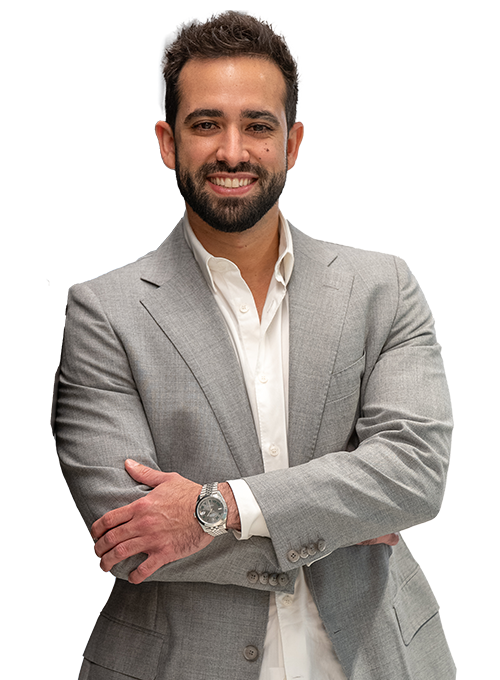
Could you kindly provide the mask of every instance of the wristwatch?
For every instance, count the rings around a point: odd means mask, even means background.
[[[218,536],[228,532],[226,526],[228,511],[226,503],[222,495],[218,489],[218,482],[204,484],[197,500],[194,514],[200,525],[204,531],[212,536]]]

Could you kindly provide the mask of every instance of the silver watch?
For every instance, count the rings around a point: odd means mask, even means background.
[[[228,532],[226,526],[228,511],[226,503],[222,495],[218,489],[218,482],[204,484],[197,500],[194,514],[200,525],[204,531],[212,536],[218,536]]]

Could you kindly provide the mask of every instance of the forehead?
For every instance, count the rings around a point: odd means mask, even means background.
[[[218,109],[229,115],[236,110],[252,110],[265,109],[272,110],[275,115],[285,117],[284,105],[285,97],[285,83],[282,73],[275,63],[260,57],[223,57],[216,59],[195,59],[188,61],[182,70],[179,79],[179,88],[180,98],[178,115],[184,117],[195,109]]]

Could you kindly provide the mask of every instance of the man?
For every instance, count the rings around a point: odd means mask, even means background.
[[[63,472],[92,535],[102,568],[115,574],[117,581],[85,650],[81,680],[153,679],[358,680],[453,679],[454,667],[440,625],[437,604],[420,569],[395,532],[433,517],[440,507],[446,474],[451,426],[448,395],[431,315],[407,266],[395,258],[314,241],[287,224],[277,205],[288,171],[295,165],[304,130],[296,120],[297,68],[283,40],[254,18],[230,11],[205,23],[185,27],[165,55],[166,121],[155,126],[163,162],[175,172],[187,213],[161,247],[136,263],[71,289],[58,387],[55,429]]]

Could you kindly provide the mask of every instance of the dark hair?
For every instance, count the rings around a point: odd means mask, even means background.
[[[273,31],[270,25],[249,15],[234,11],[228,11],[202,23],[196,21],[181,27],[174,42],[165,48],[163,63],[163,73],[165,81],[165,106],[166,122],[174,129],[180,99],[178,82],[182,68],[190,59],[211,59],[236,55],[264,58],[273,62],[279,67],[284,78],[286,89],[285,108],[288,130],[295,123],[298,94],[298,79],[297,66],[284,39]]]

